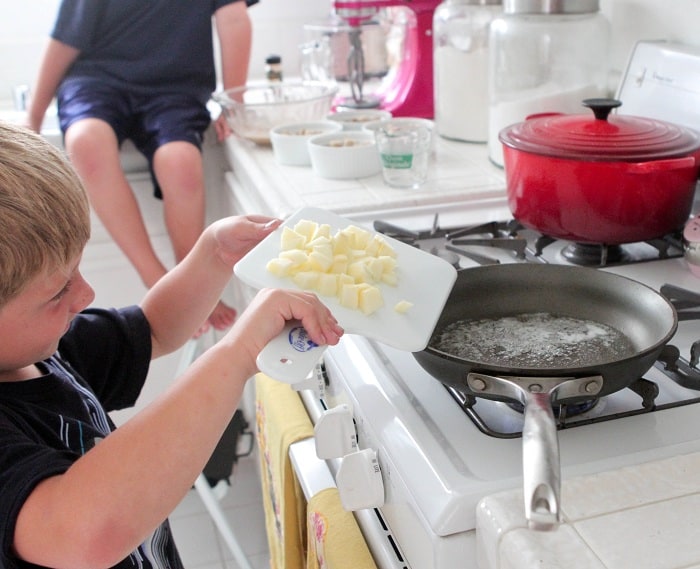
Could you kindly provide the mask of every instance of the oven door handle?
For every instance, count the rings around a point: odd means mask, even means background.
[[[302,489],[307,502],[315,495],[319,492],[327,488],[332,488],[336,487],[335,482],[326,462],[316,456],[315,439],[312,437],[290,444],[289,449],[289,457],[296,476]]]

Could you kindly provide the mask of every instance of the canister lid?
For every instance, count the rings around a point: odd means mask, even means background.
[[[572,14],[593,13],[599,11],[599,0],[503,0],[503,8],[505,14]]]
[[[499,131],[499,139],[504,145],[530,153],[561,158],[595,161],[642,161],[685,156],[700,149],[700,136],[694,131],[675,124],[650,118],[616,114],[609,115],[610,111],[622,103],[613,99],[587,99],[582,103],[593,110],[595,114],[563,114],[555,113],[536,115]]]

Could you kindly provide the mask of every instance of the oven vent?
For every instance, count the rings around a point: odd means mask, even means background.
[[[410,569],[410,568],[404,559],[402,554],[388,526],[385,522],[379,509],[375,508],[374,512],[379,523],[383,531],[385,538],[391,546],[391,550],[394,552],[396,564],[395,565],[396,569]]]

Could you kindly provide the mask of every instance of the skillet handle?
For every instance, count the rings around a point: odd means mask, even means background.
[[[555,529],[560,521],[560,497],[561,489],[559,451],[558,439],[551,401],[550,392],[546,391],[538,393],[522,390],[525,400],[524,422],[522,435],[523,441],[523,482],[525,506],[525,515],[531,529],[545,531]]]

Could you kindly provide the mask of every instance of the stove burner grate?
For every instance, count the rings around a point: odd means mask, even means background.
[[[375,230],[417,247],[427,249],[448,259],[452,264],[459,265],[454,255],[467,257],[481,265],[498,264],[498,260],[490,256],[475,252],[474,247],[486,247],[508,251],[519,261],[546,263],[543,254],[545,249],[555,243],[565,243],[561,254],[565,261],[578,265],[596,267],[608,267],[664,259],[682,257],[684,253],[682,236],[678,233],[643,242],[614,245],[578,243],[559,240],[525,228],[515,219],[499,222],[488,222],[483,224],[445,229],[439,226],[439,215],[435,214],[432,227],[424,230],[410,230],[379,220],[374,221]]]
[[[570,262],[577,265],[596,267],[607,267],[646,261],[679,257],[683,255],[683,248],[681,236],[675,234],[671,234],[661,238],[637,243],[608,245],[603,244],[571,243],[563,248],[562,255]]]

